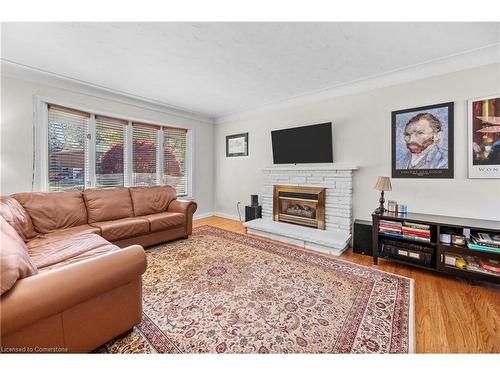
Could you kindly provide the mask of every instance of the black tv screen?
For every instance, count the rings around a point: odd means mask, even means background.
[[[274,164],[321,163],[333,162],[332,131],[332,123],[321,124],[306,126],[277,130],[271,132]]]

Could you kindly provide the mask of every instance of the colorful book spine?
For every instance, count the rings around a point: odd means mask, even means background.
[[[401,233],[401,231],[400,230],[396,230],[391,228],[380,227],[379,230],[381,232],[390,232]]]
[[[379,223],[379,231],[380,233],[391,234],[400,234],[401,232],[402,223],[393,221],[381,220]]]
[[[500,255],[500,249],[498,248],[491,247],[487,246],[479,245],[472,242],[469,242],[468,245],[469,248],[475,250],[485,251],[488,252],[499,253]]]
[[[405,236],[401,233],[395,232],[380,232],[380,233],[395,237],[403,238]]]
[[[430,230],[430,226],[425,224],[420,224],[408,222],[403,223],[406,224],[403,226],[410,227],[411,227],[415,229],[428,230]]]
[[[429,232],[431,231],[418,231],[411,229],[403,227],[402,232],[405,233],[412,235],[425,237],[426,238],[430,238],[431,233]]]
[[[428,229],[424,229],[416,228],[409,226],[405,226],[407,225],[403,226],[402,225],[402,229],[408,230],[421,233],[430,233],[430,230]]]
[[[487,262],[481,259],[479,259],[479,263],[482,268],[492,272],[499,273],[500,273],[500,264],[495,264]]]
[[[476,240],[475,239],[475,243],[478,245],[489,247],[493,248],[500,249],[500,244],[494,244],[487,242]]]
[[[475,238],[476,242],[480,241],[489,245],[500,246],[500,241],[495,239],[495,237],[498,238],[498,236],[493,236],[489,234],[485,233],[478,233],[479,238]]]
[[[493,240],[490,235],[483,233],[478,233],[478,237],[473,236],[472,239],[475,243],[479,245],[497,248],[500,248],[500,242]]]

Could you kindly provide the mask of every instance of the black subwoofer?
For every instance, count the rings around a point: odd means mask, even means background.
[[[361,220],[356,219],[354,223],[353,248],[353,252],[359,254],[373,256],[372,239],[372,225],[371,221]]]
[[[245,222],[247,222],[262,217],[262,206],[245,206]]]

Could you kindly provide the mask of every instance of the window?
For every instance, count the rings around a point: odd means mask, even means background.
[[[115,118],[40,102],[41,108],[37,113],[44,113],[44,119],[38,122],[47,125],[36,128],[36,190],[58,191],[91,187],[144,186],[162,184],[167,184],[177,188],[177,196],[188,196],[190,191],[189,150],[189,130],[136,122],[121,118]]]
[[[176,186],[178,196],[179,195],[187,195],[187,174],[185,173],[186,169],[186,130],[180,129],[165,128],[163,131],[164,139],[163,143],[164,175],[164,184]]]
[[[125,132],[128,122],[102,116],[95,116],[95,167],[96,187],[117,187],[124,186],[124,175],[125,166],[124,162],[126,149],[125,144]]]
[[[58,191],[75,188],[80,189],[84,189],[88,167],[88,160],[86,156],[87,143],[87,138],[90,114],[50,105],[48,109],[48,191]]]
[[[158,184],[157,174],[159,161],[157,156],[158,152],[158,128],[146,125],[134,124],[133,127],[133,177],[133,186],[145,186]]]

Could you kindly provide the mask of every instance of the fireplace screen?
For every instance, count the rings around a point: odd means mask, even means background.
[[[324,188],[292,186],[276,185],[274,189],[273,216],[275,221],[280,221],[287,222],[323,229],[325,228],[324,211],[325,211],[324,200]]]

